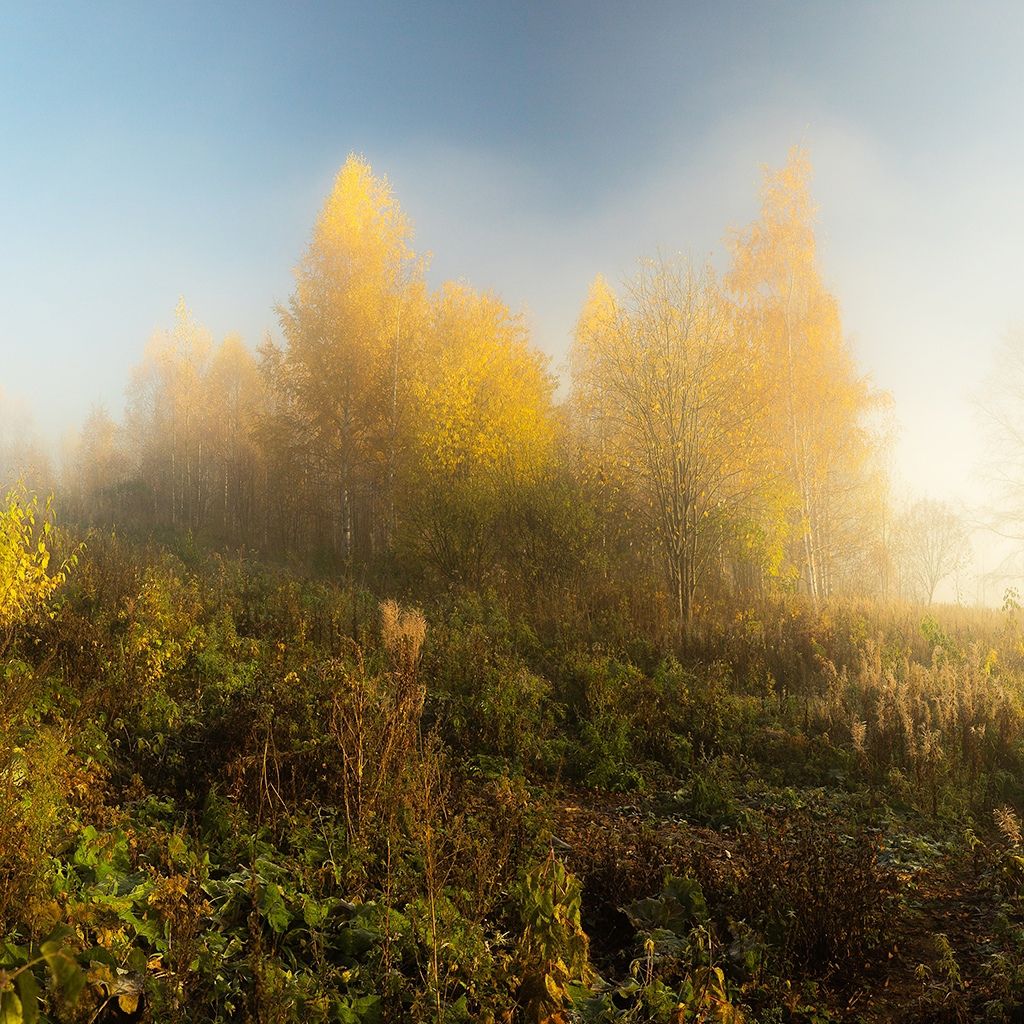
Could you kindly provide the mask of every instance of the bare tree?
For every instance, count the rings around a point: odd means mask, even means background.
[[[756,487],[755,463],[761,444],[758,428],[761,396],[757,386],[757,362],[710,270],[695,270],[687,264],[652,260],[628,286],[622,303],[593,294],[578,328],[572,357],[574,401],[583,421],[603,423],[589,434],[599,438],[607,461],[633,495],[637,515],[645,519],[660,548],[680,623],[685,625],[691,617],[697,592],[721,547],[722,537]]]
[[[950,504],[930,499],[923,499],[916,502],[901,518],[898,528],[897,551],[904,589],[914,596],[930,604],[940,583],[965,565],[970,558],[970,547],[963,519]]]

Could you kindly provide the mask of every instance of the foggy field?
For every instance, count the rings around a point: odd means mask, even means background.
[[[0,356],[0,1024],[144,1022],[287,1024],[790,1024],[1019,1021],[1024,1015],[1024,347],[1019,300],[1019,50],[1024,18],[1011,7],[647,5],[596,4],[52,9],[13,17],[0,51],[0,107],[10,122],[0,274],[7,285]]]

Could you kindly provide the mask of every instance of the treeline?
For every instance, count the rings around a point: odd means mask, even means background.
[[[66,462],[62,507],[86,523],[128,526],[311,560],[331,569],[439,584],[531,586],[542,577],[585,591],[642,580],[674,618],[685,622],[700,605],[739,593],[798,588],[818,600],[840,592],[878,593],[889,585],[888,501],[878,422],[886,403],[857,369],[843,334],[838,304],[817,268],[808,158],[795,149],[783,169],[765,174],[760,220],[730,237],[728,273],[674,259],[644,262],[635,278],[614,290],[599,276],[585,301],[572,345],[565,398],[545,356],[531,345],[527,323],[495,296],[456,282],[429,288],[425,260],[412,249],[412,227],[388,185],[363,159],[351,156],[339,173],[296,272],[295,293],[279,312],[283,344],[266,339],[254,353],[235,335],[217,342],[181,301],[171,330],[154,335],[133,375],[122,424],[94,410]]]

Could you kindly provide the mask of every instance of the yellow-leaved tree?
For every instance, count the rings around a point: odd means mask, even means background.
[[[64,492],[66,501],[69,494],[73,495],[77,506],[75,513],[79,522],[90,524],[109,522],[118,515],[124,516],[125,510],[117,492],[128,472],[124,433],[103,407],[97,406],[91,410],[80,431],[67,452],[64,473]]]
[[[203,424],[209,411],[203,397],[204,381],[213,348],[212,335],[197,320],[182,297],[176,307],[174,328],[154,334],[147,345],[143,362],[135,369],[129,389],[128,426],[136,447],[135,456],[140,472],[151,488],[156,516],[171,527],[193,529],[200,525],[208,495],[208,482],[203,471]]]
[[[794,148],[782,170],[765,172],[760,220],[731,238],[732,266],[726,281],[740,308],[746,334],[757,341],[765,382],[772,392],[771,431],[781,488],[779,513],[796,545],[790,556],[806,590],[814,602],[830,595],[843,575],[843,560],[857,542],[857,528],[876,445],[867,416],[879,403],[866,378],[859,374],[843,335],[837,300],[824,285],[818,265],[814,227],[815,210],[810,194],[811,164],[804,150]]]
[[[7,650],[18,628],[44,611],[51,597],[64,581],[75,560],[73,556],[55,569],[51,568],[50,542],[53,520],[53,507],[49,500],[41,509],[37,498],[26,495],[22,490],[9,493],[0,512],[0,656]]]
[[[256,428],[265,407],[265,389],[255,358],[238,335],[228,335],[213,351],[204,383],[204,397],[207,413],[203,429],[204,468],[207,476],[207,520],[216,523],[222,537],[253,537],[258,519],[257,505],[260,471],[260,454],[256,440]]]
[[[658,548],[679,623],[685,627],[692,615],[698,591],[721,552],[724,540],[757,490],[762,398],[757,353],[737,325],[732,309],[710,269],[661,260],[645,262],[618,302],[601,280],[594,286],[578,325],[571,356],[573,405],[587,462],[612,494],[621,494]]]
[[[612,551],[623,552],[629,549],[636,524],[636,511],[629,492],[629,470],[627,453],[616,441],[616,410],[613,392],[592,380],[596,354],[611,347],[619,324],[620,312],[615,294],[604,277],[599,273],[592,282],[577,324],[569,356],[569,371],[572,384],[568,408],[571,427],[573,467],[578,482],[599,510],[597,532],[603,561],[607,560]]]
[[[414,381],[414,439],[405,477],[408,518],[415,544],[443,575],[451,579],[480,580],[495,558],[502,510],[517,490],[533,483],[547,469],[553,456],[554,430],[552,400],[555,382],[548,371],[546,357],[530,346],[525,323],[493,295],[481,294],[462,284],[446,283],[432,301]]]
[[[324,490],[335,494],[332,543],[345,558],[366,554],[388,545],[394,518],[395,484],[409,393],[409,367],[423,300],[422,264],[411,250],[412,228],[386,180],[375,176],[363,158],[350,155],[338,175],[316,223],[310,245],[295,272],[296,284],[292,300],[280,313],[286,341],[282,379],[287,387],[302,431],[300,449],[306,452],[310,470],[320,478]]]

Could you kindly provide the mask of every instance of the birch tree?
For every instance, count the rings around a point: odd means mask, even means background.
[[[433,297],[413,386],[412,440],[403,489],[415,545],[447,578],[479,581],[497,557],[499,521],[517,491],[536,483],[552,461],[554,441],[553,407],[554,380],[548,372],[545,357],[531,346],[523,318],[513,314],[499,298],[450,281]]]
[[[421,293],[420,268],[411,249],[412,229],[386,180],[374,176],[368,162],[351,155],[339,173],[317,221],[309,247],[296,270],[296,288],[289,305],[279,311],[286,340],[287,377],[298,407],[306,414],[309,446],[325,458],[329,484],[336,492],[336,545],[346,559],[385,542],[391,504],[404,370],[403,350],[414,327],[414,297]]]
[[[897,531],[898,560],[905,591],[927,604],[932,603],[938,586],[946,579],[966,565],[970,556],[970,545],[962,517],[947,503],[929,499],[923,499],[914,503],[900,519]]]
[[[755,467],[761,446],[757,426],[761,408],[756,355],[738,329],[731,309],[709,268],[695,269],[684,262],[648,261],[625,289],[621,300],[613,301],[599,284],[593,291],[577,328],[572,354],[572,399],[585,426],[587,442],[600,448],[597,460],[623,481],[636,512],[656,540],[678,618],[683,626],[690,621],[700,585],[705,579],[738,512],[756,491]]]
[[[726,281],[742,310],[745,331],[760,338],[765,357],[763,374],[774,390],[774,434],[779,472],[789,486],[789,528],[799,547],[794,554],[804,586],[814,602],[828,596],[836,586],[836,560],[842,550],[841,525],[851,519],[850,506],[867,477],[866,468],[873,441],[865,425],[865,417],[875,399],[866,379],[859,375],[843,335],[838,304],[823,283],[818,266],[814,227],[815,209],[810,194],[811,165],[804,151],[794,148],[782,170],[766,172],[760,220],[731,238],[732,266]]]

